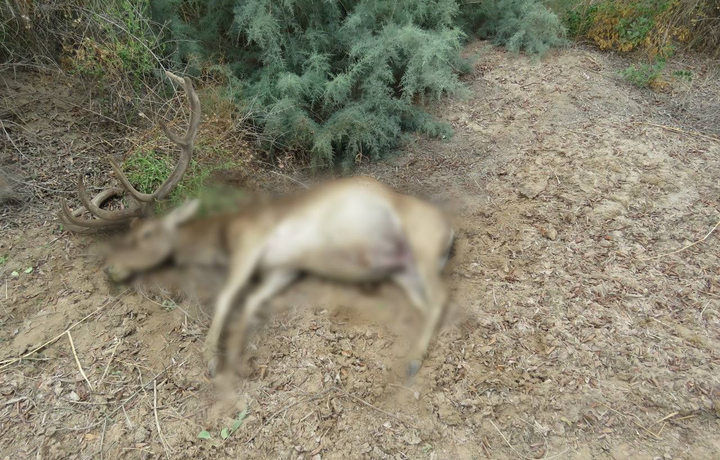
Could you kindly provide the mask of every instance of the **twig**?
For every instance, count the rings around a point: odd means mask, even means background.
[[[679,414],[677,413],[679,412],[674,412],[660,419],[652,424],[647,428],[649,428],[657,424],[665,421]]]
[[[702,317],[707,307],[710,303],[712,301],[708,301],[704,306],[701,311],[698,317],[698,321],[702,322]]]
[[[309,190],[309,186],[302,182],[287,175],[273,170],[269,170],[270,173],[275,174],[298,184],[304,188]]]
[[[633,124],[645,125],[658,128],[664,129],[670,131],[701,137],[710,140],[720,143],[720,138],[713,136],[706,135],[698,132],[682,130],[682,129],[674,127],[664,125],[645,122],[636,122]]]
[[[250,444],[265,427],[275,418],[280,414],[299,404],[303,402],[310,401],[317,399],[323,396],[332,390],[337,388],[331,387],[317,394],[310,397],[301,399],[295,402],[285,406],[271,415],[265,421],[245,443]]]
[[[369,403],[358,397],[351,394],[344,390],[340,390],[344,395],[373,409],[388,416],[392,417],[404,424],[411,427],[419,430],[418,427],[404,420],[398,416],[377,407]]]
[[[4,360],[0,366],[0,370],[4,369],[34,354],[57,341],[70,331],[111,304],[107,303],[101,306],[97,309],[69,327],[68,329],[52,339],[44,343],[32,350],[16,358],[12,359]],[[117,304],[128,291],[129,289],[121,294],[112,305]]]
[[[82,376],[88,385],[91,391],[94,391],[92,386],[89,380],[82,367],[74,345],[74,340],[73,342],[72,336],[69,330],[67,330],[66,333],[68,337],[75,360],[78,366],[80,372]]]
[[[492,425],[500,435],[507,445],[519,456],[524,459],[529,460],[537,460],[533,458],[525,456],[520,452],[512,445],[501,431],[495,424],[492,420],[489,420]],[[569,449],[569,448],[557,454],[550,456],[545,456],[540,459],[542,460],[548,460],[553,459],[565,454]]]
[[[122,340],[118,340],[115,345],[111,354],[111,356],[108,362],[100,379],[97,384],[98,387],[100,387],[109,370],[109,368],[114,358],[116,351],[118,347]]]
[[[105,418],[103,425],[103,427],[100,442],[100,459],[103,460],[104,458],[104,443],[105,435],[107,424],[107,418]]]
[[[126,421],[128,425],[128,428],[132,430],[134,426],[133,425],[129,418],[129,417],[123,405],[121,408],[125,417]]]
[[[111,122],[121,126],[126,129],[132,132],[137,131],[137,128],[134,128],[128,125],[103,114],[97,112],[90,109],[85,106],[78,105],[68,100],[58,99],[62,102],[72,106],[78,109],[83,110],[97,116],[107,120]]]
[[[715,225],[703,238],[674,251],[648,258],[640,258],[639,261],[645,261],[654,260],[671,255],[681,252],[694,246],[705,241],[720,225],[720,220]]]
[[[141,388],[121,402],[119,406],[111,412],[103,415],[106,418],[113,418],[121,409],[124,413],[128,422],[130,421],[125,411],[124,407],[139,394],[145,391],[145,388],[151,384],[155,384],[158,379],[166,373],[169,367],[166,367],[149,381],[143,384]],[[102,421],[98,421],[86,427],[67,429],[73,431],[85,431],[97,427]],[[165,379],[159,383],[162,385],[168,379]],[[179,366],[183,365],[186,361],[183,361]]]
[[[623,418],[630,419],[633,423],[644,431],[653,436],[655,439],[660,440],[662,439],[655,433],[651,431],[633,418],[626,415],[614,409],[608,405],[604,403],[600,402],[598,403],[604,406],[613,412],[623,417]]]
[[[161,429],[157,409],[157,387],[156,380],[153,380],[153,386],[154,396],[153,407],[156,426],[158,431],[158,435],[165,451],[167,458],[170,458],[171,449],[164,438]]]

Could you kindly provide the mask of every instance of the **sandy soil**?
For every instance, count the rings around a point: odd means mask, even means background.
[[[145,289],[110,288],[93,253],[96,239],[62,233],[47,212],[48,203],[73,189],[73,174],[57,175],[57,189],[42,191],[25,172],[40,165],[39,175],[73,168],[72,135],[84,146],[83,168],[101,164],[106,153],[120,154],[124,145],[119,140],[103,151],[102,138],[121,138],[109,125],[84,121],[91,116],[50,96],[57,93],[81,103],[83,93],[61,78],[33,74],[1,75],[12,96],[3,101],[3,168],[12,169],[30,189],[27,206],[3,208],[0,277],[0,458],[77,459],[97,458],[418,459],[720,459],[720,253],[717,232],[682,252],[677,250],[705,237],[720,219],[720,88],[716,64],[701,58],[684,58],[672,64],[693,70],[694,82],[675,81],[670,92],[659,94],[629,86],[616,75],[627,63],[614,56],[580,48],[557,51],[538,63],[475,42],[466,52],[480,55],[473,74],[467,77],[472,96],[444,104],[436,113],[453,124],[456,136],[445,141],[416,138],[388,162],[362,167],[356,173],[374,175],[399,190],[443,202],[456,212],[457,244],[447,270],[454,306],[416,381],[407,388],[395,373],[404,335],[391,319],[412,315],[401,293],[387,285],[374,292],[345,289],[315,280],[304,281],[274,301],[269,320],[257,330],[250,351],[252,376],[235,387],[232,401],[219,401],[199,358],[208,319],[203,297],[146,284]],[[242,425],[224,440],[220,432],[246,410]],[[50,341],[50,345],[17,363],[11,359]],[[81,375],[69,338],[88,380]],[[197,438],[202,429],[211,433],[211,440]],[[29,112],[45,122],[35,127]],[[275,185],[284,179],[271,173]]]

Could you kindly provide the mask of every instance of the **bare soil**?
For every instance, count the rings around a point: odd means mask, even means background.
[[[716,62],[688,55],[672,64],[693,71],[693,82],[675,81],[666,94],[632,87],[616,75],[627,61],[583,47],[557,51],[537,63],[478,42],[466,50],[480,56],[468,80],[470,98],[447,100],[436,114],[454,125],[455,136],[447,140],[414,139],[385,163],[361,166],[356,173],[373,175],[397,189],[441,202],[455,212],[457,243],[447,273],[454,303],[417,379],[408,387],[396,373],[398,357],[414,318],[401,293],[389,285],[372,292],[307,279],[274,301],[269,320],[256,331],[249,352],[251,376],[235,384],[230,398],[222,398],[205,375],[200,349],[211,311],[200,287],[179,292],[148,282],[141,288],[110,287],[93,252],[98,239],[62,233],[48,210],[57,197],[72,195],[75,160],[101,175],[105,154],[120,154],[125,144],[103,140],[124,138],[111,122],[90,124],[82,106],[86,94],[62,77],[23,73],[0,75],[9,95],[0,108],[4,128],[0,166],[18,176],[17,190],[26,192],[26,205],[4,204],[0,238],[0,458],[77,459],[99,458],[406,459],[720,459],[720,256],[718,231],[708,234],[720,220],[720,87]],[[276,188],[289,183],[277,172],[255,175]],[[220,433],[247,409],[242,425],[224,439]],[[51,343],[17,363],[12,359]],[[53,176],[58,183],[49,187],[42,174]],[[298,170],[289,174],[300,181],[309,179]],[[392,320],[408,316],[406,326]],[[205,429],[213,439],[197,437]]]

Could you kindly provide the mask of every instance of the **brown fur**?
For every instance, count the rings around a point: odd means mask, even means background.
[[[164,218],[145,221],[131,230],[124,249],[111,258],[107,273],[117,280],[123,280],[135,273],[146,271],[171,258],[177,264],[228,264],[230,270],[226,285],[218,298],[215,316],[206,341],[206,355],[212,375],[219,363],[219,339],[232,305],[248,287],[251,278],[260,277],[259,287],[245,298],[241,319],[243,328],[261,305],[304,273],[360,284],[389,280],[395,282],[405,290],[413,303],[426,318],[427,325],[420,335],[412,357],[411,372],[417,371],[446,303],[446,296],[440,273],[451,247],[453,232],[448,222],[438,208],[424,201],[394,192],[371,178],[353,178],[334,181],[286,199],[257,201],[235,213],[205,218],[194,218],[198,203],[189,203]]]

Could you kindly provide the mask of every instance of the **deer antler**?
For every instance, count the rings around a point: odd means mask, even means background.
[[[101,208],[102,204],[109,199],[122,193],[122,189],[118,188],[105,189],[92,199],[88,195],[82,173],[78,179],[78,192],[83,206],[72,212],[63,198],[61,202],[61,211],[58,216],[68,230],[76,232],[86,233],[125,226],[136,217],[147,217],[153,213],[156,202],[164,199],[181,180],[190,164],[195,140],[198,133],[201,117],[200,101],[193,87],[192,82],[188,77],[181,78],[166,70],[166,75],[177,84],[182,85],[188,97],[190,108],[190,120],[187,132],[184,136],[180,137],[169,129],[165,123],[159,122],[160,126],[167,137],[181,148],[181,153],[178,162],[167,179],[151,194],[142,193],[135,189],[112,158],[108,159],[117,178],[125,191],[131,196],[133,203],[128,209],[112,211]],[[96,218],[87,219],[80,217],[86,210]]]

